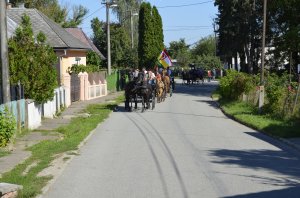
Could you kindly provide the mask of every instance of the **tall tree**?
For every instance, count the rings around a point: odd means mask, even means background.
[[[25,98],[34,99],[36,102],[43,103],[53,98],[54,94],[54,90],[57,85],[57,80],[56,71],[53,65],[57,62],[57,57],[53,50],[53,48],[46,44],[46,38],[44,34],[40,32],[36,37],[34,37],[29,16],[23,15],[20,27],[16,31],[14,37],[9,40],[9,53],[11,84],[17,84],[19,80],[24,87],[24,92]]]
[[[131,49],[130,38],[126,32],[125,28],[121,26],[118,24],[111,24],[111,49],[112,61],[112,65],[116,67],[128,67],[132,65],[126,65],[130,63],[128,63],[128,58],[127,58],[130,54]]]
[[[183,67],[188,67],[189,63],[191,63],[191,56],[189,48],[190,47],[186,44],[185,39],[182,38],[178,41],[174,41],[170,42],[169,53],[169,54],[172,58],[177,60],[178,64],[182,66]]]
[[[139,13],[139,41],[138,45],[139,65],[141,67],[145,67],[149,69],[153,68],[157,62],[157,58],[164,47],[164,39],[162,21],[161,17],[156,7],[152,8],[150,3],[142,2]]]
[[[215,54],[216,47],[215,42],[216,42],[214,37],[213,36],[210,36],[203,38],[199,41],[196,44],[191,50],[192,55],[196,56],[197,55],[201,56],[203,55],[207,55],[214,56]]]
[[[81,23],[82,25],[83,19],[86,15],[88,13],[88,9],[81,5],[78,6],[74,5],[72,11],[73,9],[72,16],[71,18],[68,18],[68,20],[64,22],[62,26],[65,28],[76,27],[78,27]]]
[[[105,28],[104,28],[106,24],[102,21],[99,20],[99,18],[95,18],[91,20],[91,27],[93,31],[92,40],[95,45],[104,55],[105,57],[107,54],[107,44]]]
[[[141,5],[139,13],[139,38],[138,49],[139,63],[139,67],[143,67],[150,68],[154,67],[155,61],[153,60],[155,60],[153,52],[153,30],[153,25],[152,14],[151,10],[152,10],[150,3],[143,2]]]
[[[153,28],[154,26],[153,33],[154,47],[155,47],[154,51],[154,55],[157,54],[157,57],[164,48],[164,43],[163,26],[162,19],[156,7],[154,5],[152,11],[153,23]]]
[[[269,18],[271,27],[269,37],[271,37],[273,48],[272,53],[274,53],[273,59],[275,60],[274,64],[278,66],[284,64],[285,61],[289,61],[289,65],[291,65],[292,69],[296,74],[296,65],[300,63],[300,59],[299,55],[300,49],[300,33],[299,35],[300,29],[299,23],[300,17],[300,0],[275,0],[269,2],[268,6],[269,10]]]
[[[231,58],[234,57],[237,63],[237,54],[239,54],[241,61],[241,70],[247,72],[251,72],[252,70],[254,60],[258,60],[260,50],[259,49],[260,45],[258,44],[260,40],[261,36],[261,16],[257,13],[260,13],[262,7],[260,1],[248,0],[216,0],[214,4],[218,6],[219,13],[218,14],[217,22],[219,26],[218,33],[219,37],[218,44],[219,51],[222,58],[225,61],[231,62]],[[246,64],[246,58],[250,64]],[[232,42],[237,41],[239,42]]]

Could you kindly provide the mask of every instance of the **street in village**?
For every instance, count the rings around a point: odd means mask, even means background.
[[[299,198],[300,192],[300,153],[279,141],[244,126],[226,117],[211,98],[211,93],[217,86],[216,82],[206,83],[202,85],[193,85],[189,86],[177,84],[176,90],[173,96],[167,98],[165,102],[156,105],[154,110],[128,112],[124,112],[124,104],[120,105],[117,111],[112,113],[110,117],[95,130],[88,140],[81,148],[79,154],[71,160],[59,176],[41,197],[48,198],[74,198],[78,197],[117,198],[187,198],[240,197],[244,198],[273,197]]]

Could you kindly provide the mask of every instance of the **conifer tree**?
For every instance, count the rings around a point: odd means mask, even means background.
[[[156,7],[154,6],[152,10],[153,24],[154,29],[153,30],[153,35],[154,49],[153,53],[154,57],[154,61],[155,61],[157,57],[158,57],[160,53],[164,48],[164,41],[163,28],[162,19]]]
[[[37,103],[42,103],[46,102],[54,97],[54,90],[57,85],[57,80],[56,71],[54,67],[57,60],[56,54],[54,53],[53,48],[46,44],[46,37],[41,31],[35,38],[31,26],[30,17],[26,15],[22,16],[22,21],[20,27],[16,29],[15,36],[9,40],[9,50],[10,76],[10,80],[12,84],[17,84],[19,80],[24,87],[24,92],[25,98],[30,99],[34,99]]]

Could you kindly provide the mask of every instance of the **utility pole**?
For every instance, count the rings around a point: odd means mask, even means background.
[[[106,17],[107,33],[107,57],[108,75],[111,75],[111,53],[110,49],[111,51],[110,40],[110,21],[109,8],[109,4],[106,0]]]
[[[133,20],[133,16],[138,16],[138,13],[136,12],[132,12],[132,10],[130,10],[130,17],[131,31],[131,46],[133,50],[134,46],[134,31]]]
[[[261,62],[261,66],[260,83],[260,87],[259,92],[260,90],[259,97],[259,112],[262,112],[262,108],[264,104],[264,73],[265,55],[265,43],[266,25],[266,20],[267,4],[267,0],[264,0],[263,18],[263,27],[262,44],[262,49]]]
[[[1,33],[0,39],[1,47],[0,45],[1,57],[2,79],[2,85],[3,99],[3,103],[5,104],[9,102],[10,102],[10,92],[9,73],[8,53],[7,34],[7,25],[6,6],[6,0],[0,0],[0,35]]]
[[[214,30],[215,42],[215,56],[217,56],[217,36],[216,23],[215,19],[213,19],[213,26]]]
[[[134,47],[134,40],[133,25],[133,14],[131,9],[130,11],[130,17],[131,31],[131,44],[132,50]]]
[[[111,53],[110,36],[110,17],[109,8],[111,7],[115,7],[118,5],[113,2],[108,2],[107,0],[103,0],[103,3],[101,3],[106,5],[106,17],[107,33],[107,61],[108,75],[111,75]]]

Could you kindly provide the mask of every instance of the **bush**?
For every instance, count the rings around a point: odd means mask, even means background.
[[[232,99],[236,100],[240,98],[243,94],[248,94],[251,90],[255,89],[256,83],[256,78],[255,76],[251,76],[247,74],[233,70],[227,70],[227,75],[220,80],[220,92],[221,96],[227,99]]]
[[[8,46],[9,52],[10,80],[11,84],[17,85],[19,81],[24,87],[24,94],[26,99],[34,99],[37,103],[42,103],[46,102],[54,97],[54,90],[57,86],[57,78],[56,71],[54,66],[57,61],[57,57],[52,47],[49,46],[46,41],[46,36],[41,32],[34,36],[29,16],[24,15],[21,20],[20,27],[17,28],[13,37],[9,39]]]
[[[5,147],[9,142],[15,131],[16,125],[15,121],[13,117],[9,112],[8,109],[3,110],[5,111],[0,111],[0,147]]]

